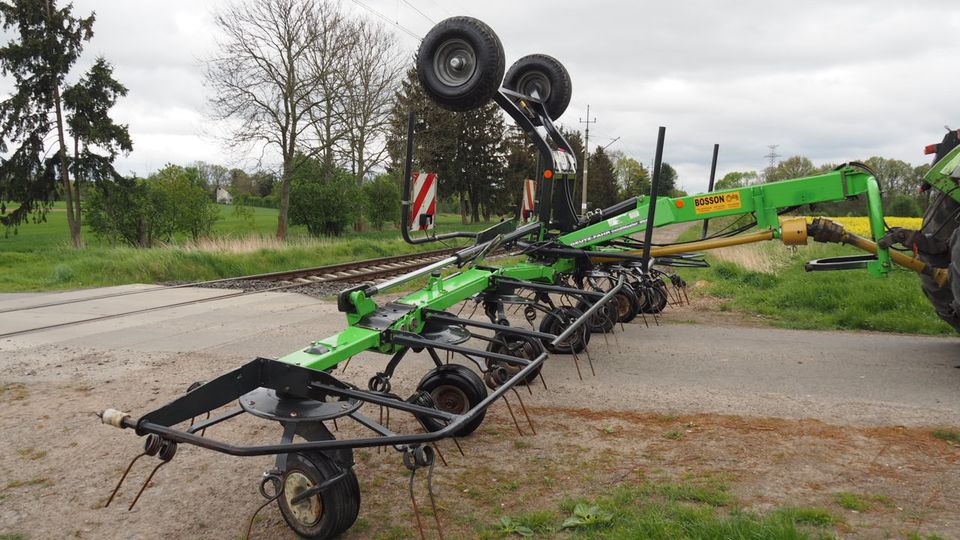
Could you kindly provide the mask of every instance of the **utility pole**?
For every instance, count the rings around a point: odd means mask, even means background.
[[[587,189],[588,181],[589,159],[589,127],[591,123],[596,123],[596,117],[592,121],[590,118],[590,107],[588,103],[586,114],[586,120],[579,119],[579,123],[586,124],[584,150],[584,165],[582,186],[581,209],[582,214],[586,214],[587,210]]]

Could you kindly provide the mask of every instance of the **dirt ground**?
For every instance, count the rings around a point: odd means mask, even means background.
[[[677,414],[651,404],[651,397],[622,394],[604,402],[589,375],[580,383],[571,368],[569,355],[550,358],[543,371],[549,390],[537,385],[520,392],[537,432],[533,435],[513,394],[508,394],[519,426],[515,425],[504,402],[494,405],[477,433],[460,441],[464,456],[450,440],[438,444],[447,465],[437,464],[432,479],[445,538],[497,537],[500,516],[538,515],[556,526],[569,514],[569,501],[602,499],[620,486],[704,486],[725,496],[712,503],[721,514],[742,510],[763,513],[786,507],[817,508],[833,516],[834,523],[819,531],[847,538],[906,538],[913,533],[960,538],[960,491],[959,446],[932,435],[935,428],[958,431],[957,426],[912,421],[909,426],[821,421],[790,414],[775,419],[753,411],[743,416],[703,413],[708,409],[686,406]],[[111,508],[102,507],[129,460],[140,452],[143,442],[132,433],[102,426],[94,413],[108,406],[142,413],[169,401],[193,383],[238,366],[237,350],[253,354],[292,350],[307,335],[343,326],[335,307],[309,300],[294,321],[263,332],[254,330],[257,320],[235,324],[248,330],[229,347],[199,347],[180,352],[174,347],[99,346],[95,333],[76,343],[14,344],[0,353],[0,540],[51,538],[128,539],[173,538],[240,538],[263,499],[256,492],[261,473],[273,466],[270,458],[236,458],[182,445],[173,461],[160,469],[133,511],[125,509],[157,459],[140,459]],[[346,538],[414,538],[419,536],[408,493],[409,474],[396,451],[368,449],[355,454],[363,499],[358,520]],[[720,327],[726,331],[764,326],[762,319],[719,310],[702,298],[689,307],[669,308],[662,324]],[[272,424],[247,418],[212,428],[208,435],[245,444],[276,442],[280,430]],[[254,519],[252,538],[293,538],[273,504]],[[348,369],[343,378],[361,385],[386,359],[362,354]],[[423,472],[417,474],[415,492],[428,538],[437,538]],[[221,327],[199,318],[170,322],[173,333],[233,332],[231,323]],[[422,371],[398,373],[393,382],[401,395],[410,394]],[[868,507],[856,512],[838,503],[838,494],[855,493]],[[160,327],[132,326],[123,331],[160,340]],[[394,418],[391,429],[416,432],[412,418]],[[594,355],[598,373],[604,369],[604,352],[618,348],[609,344]],[[358,433],[358,428],[341,421],[339,437]],[[908,418],[924,418],[926,408]]]
[[[477,433],[461,441],[464,457],[449,440],[438,445],[448,466],[437,465],[433,484],[446,537],[496,536],[498,516],[547,511],[562,521],[561,501],[573,498],[594,499],[609,493],[613,486],[649,483],[721,483],[731,498],[721,508],[764,512],[785,506],[822,507],[838,518],[828,531],[849,538],[902,538],[916,531],[949,537],[960,537],[958,448],[933,436],[931,428],[892,426],[873,427],[833,425],[814,420],[604,410],[538,385],[520,393],[537,429],[534,436],[521,414],[516,397],[510,397],[522,437],[504,404],[495,405]],[[191,382],[237,366],[235,360],[215,354],[117,353],[59,345],[40,348],[41,363],[6,361],[0,383],[0,533],[25,538],[237,538],[243,535],[250,517],[262,501],[255,488],[260,474],[271,466],[270,458],[234,458],[183,446],[174,460],[159,471],[133,512],[125,509],[156,459],[140,460],[112,507],[102,507],[128,460],[140,451],[140,440],[131,433],[101,426],[93,414],[106,404],[143,412],[181,393]],[[364,499],[359,519],[347,538],[409,538],[418,535],[407,492],[408,474],[395,450],[360,450],[355,456]],[[276,426],[250,419],[215,428],[215,434],[228,440],[271,443],[279,436]],[[252,538],[293,538],[273,505],[255,521]],[[882,502],[858,513],[837,505],[836,496],[844,491]],[[372,366],[359,361],[344,374],[347,379],[363,380]],[[676,311],[669,317],[682,321],[702,315],[703,305]],[[429,505],[422,473],[415,487],[421,510]],[[417,430],[412,419],[395,419],[391,428]],[[435,537],[433,520],[424,515],[428,537]],[[547,365],[544,372],[548,386],[554,366]],[[357,428],[341,425],[341,436]],[[399,384],[415,385],[414,377]]]

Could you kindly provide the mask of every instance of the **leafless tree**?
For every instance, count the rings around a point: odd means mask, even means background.
[[[380,24],[361,19],[354,23],[353,35],[357,44],[350,49],[347,66],[348,74],[347,83],[341,96],[343,102],[341,119],[343,136],[338,147],[341,162],[347,167],[359,183],[374,168],[382,164],[388,156],[384,139],[390,127],[390,116],[402,66],[395,37]]]
[[[236,2],[225,7],[216,17],[216,24],[222,35],[219,41],[219,53],[208,61],[206,79],[212,93],[211,103],[215,116],[231,127],[230,144],[247,148],[260,145],[277,148],[282,158],[280,209],[276,236],[280,239],[286,238],[290,187],[290,180],[298,165],[297,160],[305,132],[310,128],[313,111],[321,104],[315,101],[323,74],[316,70],[314,53],[325,38],[324,17],[333,7],[320,0],[258,0],[247,2]]]
[[[311,154],[320,158],[325,170],[328,174],[336,164],[336,147],[344,135],[344,114],[347,106],[342,97],[347,87],[350,76],[349,69],[349,58],[352,52],[359,44],[353,29],[353,23],[344,16],[337,4],[332,4],[325,10],[320,21],[323,30],[321,38],[311,52],[311,65],[319,80],[312,98],[316,106],[311,109],[311,121],[314,128],[311,143]]]

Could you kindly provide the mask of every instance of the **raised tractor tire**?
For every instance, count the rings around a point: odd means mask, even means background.
[[[417,75],[424,91],[437,105],[449,110],[459,112],[475,109],[485,105],[498,91],[504,76],[505,62],[502,44],[491,28],[479,20],[468,17],[452,17],[440,22],[429,31],[421,43],[416,58]]]
[[[514,63],[508,70],[503,82],[504,88],[528,96],[537,95],[543,102],[548,115],[552,119],[557,119],[564,113],[570,102],[572,95],[572,82],[569,74],[563,65],[553,57],[541,54],[534,54],[523,57]]]

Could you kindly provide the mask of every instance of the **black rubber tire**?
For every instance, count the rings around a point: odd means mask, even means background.
[[[531,95],[532,89],[537,88],[541,98],[544,102],[548,116],[555,121],[566,111],[572,97],[572,82],[569,74],[565,67],[557,60],[551,56],[540,54],[532,54],[519,59],[508,69],[503,84],[504,88],[526,95]]]
[[[634,290],[625,284],[617,294],[614,299],[618,304],[618,312],[619,322],[624,323],[628,323],[635,319],[640,310],[640,301]]]
[[[931,231],[938,231],[936,237],[946,241],[948,249],[944,254],[932,255],[920,252],[918,258],[936,267],[948,268],[950,282],[941,288],[929,276],[921,275],[921,287],[939,317],[960,333],[960,229],[954,220],[954,214],[960,210],[960,204],[941,192],[932,203],[927,213],[924,217],[922,230]]]
[[[494,338],[496,341],[490,341],[485,349],[489,352],[504,354],[527,360],[534,360],[542,350],[537,343],[528,338],[515,335],[497,333]],[[494,360],[486,360],[487,369],[494,369],[502,366],[511,377],[521,370],[522,366],[513,365]],[[529,384],[535,381],[542,368],[542,364],[518,383],[524,385]]]
[[[438,105],[448,110],[459,112],[475,109],[485,105],[498,91],[504,76],[505,60],[502,44],[491,28],[477,19],[459,16],[446,19],[434,26],[423,39],[416,56],[416,63],[418,78],[426,95]],[[468,73],[450,73],[446,70],[459,71],[449,65],[444,65],[439,61],[448,53],[453,54],[454,59],[472,58],[473,63]]]
[[[579,353],[586,349],[590,339],[591,334],[584,324],[580,332],[574,332],[570,339],[555,346],[551,344],[552,340],[545,339],[541,341],[548,352],[553,353],[568,354],[572,352]],[[539,327],[539,331],[555,335],[559,335],[567,327],[567,323],[562,320],[555,313],[551,312],[546,314],[541,321]],[[570,307],[564,307],[559,309],[563,312],[566,321],[579,318],[582,314],[580,310]]]
[[[360,493],[359,484],[352,468],[347,469],[345,477],[324,491],[298,503],[296,507],[309,509],[319,505],[319,515],[315,521],[307,522],[297,516],[298,511],[290,505],[290,500],[304,489],[293,489],[302,485],[295,481],[302,476],[309,480],[309,484],[315,486],[338,474],[340,470],[332,459],[319,452],[292,453],[287,456],[286,469],[284,473],[284,492],[278,500],[281,514],[290,528],[301,537],[312,539],[326,539],[334,537],[349,529],[355,521],[360,507]]]
[[[482,379],[475,373],[465,366],[458,364],[447,364],[435,368],[428,372],[421,380],[417,387],[417,391],[424,391],[430,394],[437,408],[449,412],[460,414],[480,403],[487,395],[487,389]],[[467,423],[454,433],[456,437],[463,437],[469,435],[479,427],[485,416],[486,411],[482,411],[475,419]],[[418,419],[425,429],[431,432],[437,431],[445,427],[446,423],[437,419],[418,415]]]
[[[591,333],[607,333],[612,331],[618,321],[617,304],[613,300],[602,305],[587,322],[587,326]],[[584,300],[580,300],[577,304],[576,308],[582,312],[586,312],[592,305]]]
[[[656,280],[651,286],[640,283],[635,290],[640,300],[640,311],[647,314],[659,314],[664,310],[668,302],[666,286],[662,281]]]

